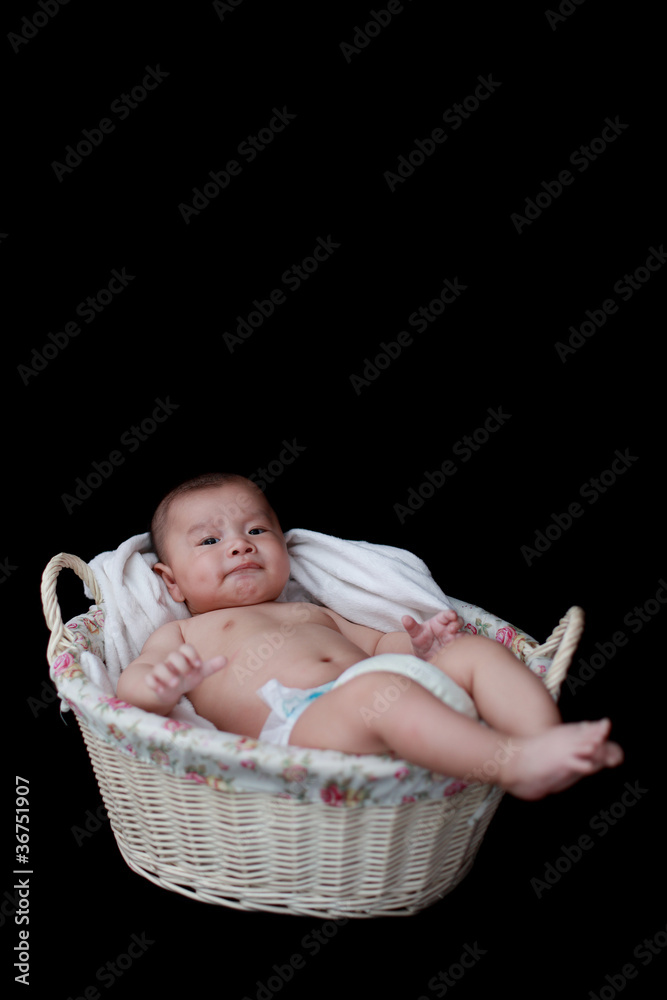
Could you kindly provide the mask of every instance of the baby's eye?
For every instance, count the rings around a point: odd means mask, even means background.
[[[201,545],[206,545],[215,544],[220,540],[217,538],[213,537],[209,537],[203,540],[202,539]]]
[[[260,528],[252,528],[254,529],[250,529],[248,533],[250,534],[257,533],[264,533],[266,529]]]

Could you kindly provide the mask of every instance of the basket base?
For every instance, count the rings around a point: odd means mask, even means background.
[[[284,902],[277,905],[274,894],[246,891],[243,896],[233,897],[211,889],[179,884],[142,867],[128,854],[117,838],[117,843],[121,856],[132,871],[159,887],[196,901],[248,912],[267,912],[286,915],[305,916],[321,919],[368,919],[393,916],[402,917],[416,914],[436,903],[455,889],[471,870],[477,851],[469,857],[465,865],[446,884],[431,891],[418,893],[411,902],[406,901],[405,893],[397,893],[395,899],[390,895],[365,902],[342,898],[338,900],[301,894],[285,894]]]
[[[77,716],[121,855],[131,870],[159,886],[198,901],[237,909],[327,918],[361,918],[411,915],[429,906],[453,890],[470,870],[487,827],[501,800],[503,790],[485,785],[471,786],[446,799],[416,801],[394,806],[363,806],[344,809],[311,802],[299,802],[269,794],[228,792],[181,778],[128,755],[98,737]]]

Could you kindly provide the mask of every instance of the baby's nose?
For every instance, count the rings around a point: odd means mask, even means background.
[[[237,555],[254,551],[254,545],[246,539],[242,541],[238,541],[232,544],[230,551],[232,555]]]

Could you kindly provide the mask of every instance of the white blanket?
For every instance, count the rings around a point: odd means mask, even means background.
[[[150,532],[131,537],[115,550],[99,554],[89,564],[101,591],[105,614],[104,636],[106,668],[115,690],[122,670],[139,656],[145,642],[156,629],[170,621],[191,617],[185,605],[172,600],[165,584],[152,568],[158,560],[151,550]],[[90,591],[85,587],[86,596],[92,598]]]
[[[446,608],[452,608],[452,604],[436,583],[426,565],[421,559],[404,549],[362,541],[345,540],[306,529],[293,529],[285,534],[291,565],[290,581],[298,585],[317,602],[331,609],[351,621],[387,632],[402,630],[401,617],[409,613],[420,622]],[[281,599],[294,600],[299,598],[281,595]]]
[[[424,562],[407,550],[368,542],[346,540],[305,529],[292,529],[285,534],[291,566],[290,578],[278,600],[285,601],[305,600],[325,606],[354,622],[387,632],[402,630],[401,615],[410,614],[420,622],[452,604],[435,582]],[[82,668],[107,692],[110,682],[114,693],[122,670],[139,655],[146,640],[158,628],[169,621],[190,617],[185,605],[174,601],[160,577],[151,570],[158,558],[150,549],[150,534],[144,533],[130,538],[113,551],[101,553],[89,563],[102,593],[105,616],[104,636],[106,668],[93,654],[83,653]],[[192,704],[183,698],[174,716],[192,722]],[[93,597],[86,587],[87,597]]]

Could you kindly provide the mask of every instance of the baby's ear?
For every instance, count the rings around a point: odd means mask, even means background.
[[[173,599],[180,603],[185,602],[185,597],[182,593],[176,582],[173,574],[168,565],[158,562],[153,566],[153,570],[163,581],[167,587],[170,594]]]

